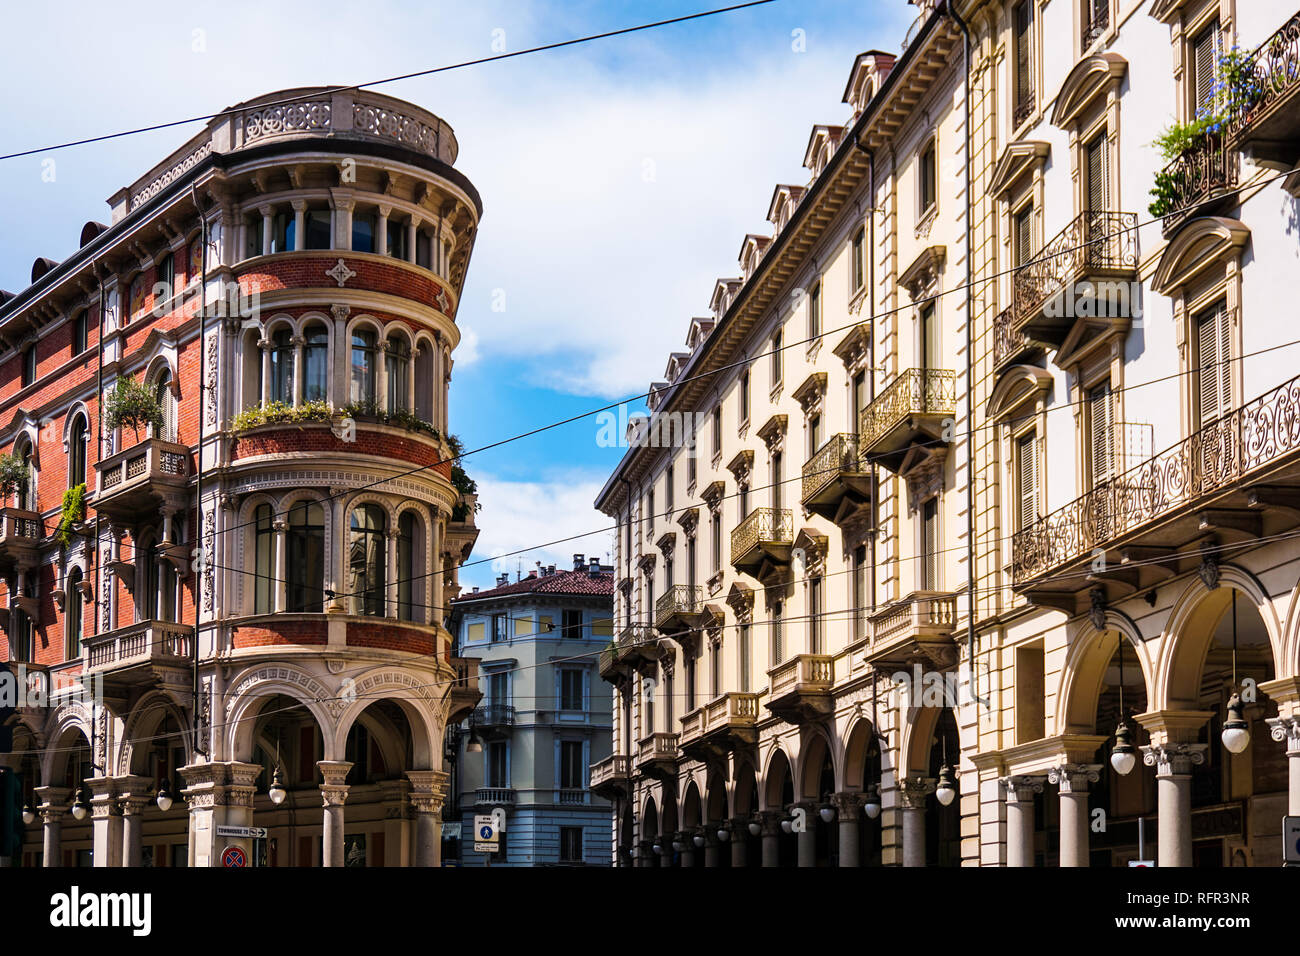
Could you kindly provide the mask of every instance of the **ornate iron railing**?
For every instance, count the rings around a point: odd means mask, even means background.
[[[699,614],[703,609],[703,587],[698,585],[672,585],[656,601],[655,615],[656,625],[679,614]]]
[[[1110,0],[1086,0],[1083,11],[1083,19],[1081,31],[1081,49],[1085,51],[1108,29],[1110,21]]]
[[[951,370],[913,368],[903,372],[873,401],[860,413],[859,445],[865,454],[883,436],[912,414],[950,415],[955,413],[955,373]]]
[[[996,316],[993,323],[993,361],[995,369],[999,368],[1029,345],[1029,341],[1024,334],[1016,329],[1014,308],[1009,306]]]
[[[1258,94],[1238,122],[1238,135],[1269,116],[1300,87],[1300,13],[1296,13],[1287,23],[1256,49],[1253,55]]]
[[[1085,211],[1075,218],[1059,233],[1034,254],[1032,261],[1016,271],[1013,277],[1013,305],[1017,322],[1022,323],[1040,313],[1054,297],[1073,294],[1072,284],[1088,273],[1135,270],[1138,262],[1137,235],[1137,216],[1133,213],[1102,211]]]
[[[1021,584],[1089,554],[1092,550],[1208,496],[1229,490],[1233,484],[1251,472],[1277,464],[1282,458],[1300,449],[1300,375],[1206,426],[1184,440],[1101,485],[1012,537],[1012,583]]]
[[[478,707],[471,713],[469,721],[471,727],[480,726],[484,727],[501,726],[512,726],[515,721],[515,709],[512,705],[496,704],[486,704]]]
[[[1198,213],[1201,205],[1237,187],[1240,181],[1240,156],[1232,141],[1235,135],[1230,128],[1217,132],[1207,133],[1197,146],[1185,151],[1165,167],[1160,175],[1169,189],[1168,206],[1171,211],[1162,219],[1162,233],[1167,237],[1184,222]]]
[[[1035,102],[1034,90],[1028,90],[1018,97],[1013,109],[1013,121],[1012,128],[1017,129],[1033,114]]]
[[[861,471],[858,436],[850,433],[841,433],[833,436],[807,460],[802,469],[802,492],[801,501],[807,501],[837,479],[840,473]]]
[[[793,544],[793,518],[792,511],[786,509],[756,508],[732,531],[731,544],[731,554],[733,562],[764,542],[789,544]]]

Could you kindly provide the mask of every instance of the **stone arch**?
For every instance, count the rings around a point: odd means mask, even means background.
[[[137,747],[137,743],[148,743],[167,716],[173,717],[181,729],[181,741],[187,753],[193,753],[188,722],[182,712],[166,694],[160,691],[152,691],[137,701],[127,718],[117,756],[117,774],[124,775],[133,773],[144,774],[146,769],[141,763],[149,747]]]
[[[1086,619],[1080,622],[1069,640],[1069,647],[1056,695],[1056,734],[1093,734],[1095,729],[1097,705],[1107,669],[1120,640],[1126,640],[1133,653],[1133,658],[1141,672],[1148,700],[1152,699],[1154,665],[1146,643],[1137,625],[1126,615],[1108,609],[1104,629],[1098,630]]]
[[[53,716],[47,736],[48,746],[41,758],[41,777],[46,785],[55,785],[56,780],[61,781],[66,771],[69,757],[76,738],[80,736],[89,750],[93,751],[93,714],[84,702],[76,701],[60,706]]]
[[[699,788],[694,780],[690,780],[686,788],[682,802],[681,814],[682,820],[681,829],[689,831],[703,824],[703,804],[700,794]]]
[[[1291,592],[1287,608],[1283,634],[1280,663],[1285,666],[1277,668],[1277,678],[1300,676],[1300,580]]]
[[[1231,591],[1239,591],[1247,598],[1263,622],[1268,636],[1275,674],[1284,673],[1283,634],[1272,601],[1260,582],[1249,571],[1234,565],[1219,565],[1218,586],[1211,591],[1199,575],[1193,578],[1177,600],[1166,622],[1151,689],[1150,710],[1196,710],[1200,691],[1199,684],[1205,657],[1222,614],[1231,602]]]
[[[1186,284],[1203,271],[1244,246],[1250,239],[1250,229],[1239,220],[1222,217],[1209,216],[1193,218],[1182,225],[1163,251],[1152,279],[1152,291],[1161,295],[1169,294],[1174,288]]]
[[[788,774],[793,785],[794,779],[793,764],[780,744],[775,744],[769,753],[758,789],[760,810],[784,810],[783,799],[784,784]]]
[[[299,701],[316,721],[322,737],[324,760],[340,760],[340,752],[335,748],[337,719],[343,708],[336,695],[314,676],[298,668],[278,664],[252,666],[227,683],[230,690],[225,709],[225,726],[222,732],[227,759],[251,761],[255,739],[255,721],[266,702],[278,693]]]
[[[868,767],[872,750],[878,747],[875,727],[872,721],[864,716],[857,716],[850,722],[845,739],[844,754],[837,780],[837,788],[844,791],[856,791],[861,789],[861,782]]]
[[[281,312],[273,315],[264,321],[260,331],[261,337],[267,339],[282,326],[287,326],[293,335],[298,333],[299,324],[292,315],[286,312]]]
[[[732,815],[730,811],[732,794],[722,768],[714,767],[709,770],[706,780],[705,795],[705,817],[708,822],[715,823],[726,820]]]
[[[819,725],[809,730],[803,740],[798,757],[798,767],[794,777],[796,783],[795,796],[796,801],[809,800],[818,800],[821,796],[821,771],[825,762],[830,762],[833,780],[838,781],[836,749],[827,730]]]
[[[344,754],[348,734],[353,724],[368,707],[380,700],[389,700],[401,709],[411,727],[412,739],[412,760],[417,770],[436,769],[432,762],[443,736],[443,725],[435,704],[429,694],[428,681],[388,665],[375,668],[356,677],[342,692],[355,695],[355,699],[345,704],[338,718],[334,733],[334,753]]]

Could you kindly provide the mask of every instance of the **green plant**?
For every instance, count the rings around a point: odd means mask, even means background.
[[[74,526],[84,520],[86,512],[85,496],[86,486],[83,482],[65,490],[62,502],[62,513],[54,534],[60,544],[66,547],[69,542],[70,533]]]
[[[386,412],[373,400],[351,402],[343,407],[342,412],[352,418],[365,418],[372,419],[384,424],[403,428],[408,431],[425,433],[435,438],[440,438],[440,431],[429,422],[423,420],[407,409],[397,409]]]
[[[138,442],[140,427],[151,426],[159,430],[163,423],[162,407],[152,388],[143,382],[138,382],[128,377],[118,379],[108,398],[105,408],[104,426],[111,430],[126,426],[131,427]]]
[[[300,405],[292,406],[279,401],[275,401],[245,409],[237,414],[232,421],[232,430],[237,433],[264,425],[275,424],[329,423],[333,415],[333,409],[325,400],[314,400]]]
[[[1152,201],[1147,209],[1152,217],[1159,218],[1166,216],[1175,209],[1181,191],[1182,177],[1178,172],[1166,169],[1157,173],[1151,191]]]
[[[28,486],[30,479],[30,474],[28,466],[20,456],[12,453],[0,454],[0,497],[9,498]]]

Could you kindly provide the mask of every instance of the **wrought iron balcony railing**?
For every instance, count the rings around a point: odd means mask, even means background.
[[[656,627],[662,628],[674,624],[678,624],[702,613],[704,606],[704,591],[701,585],[671,585],[656,601],[655,614]]]
[[[993,364],[996,371],[1031,345],[1030,340],[1020,331],[1016,330],[1014,307],[1008,307],[995,317],[993,325]]]
[[[903,372],[873,401],[860,413],[859,444],[864,454],[870,453],[877,442],[910,417],[916,415],[948,416],[955,413],[955,373],[951,370],[913,368]]]
[[[1300,450],[1300,375],[1207,425],[1184,440],[1102,484],[1012,537],[1012,577],[1014,585],[1023,585],[1069,563],[1089,556],[1095,548],[1104,548],[1123,536],[1230,489],[1242,478],[1277,467]]]
[[[802,488],[801,501],[806,503],[835,482],[843,472],[856,473],[862,471],[861,467],[858,436],[851,433],[842,433],[833,436],[805,462],[802,472]]]
[[[1136,270],[1138,261],[1137,216],[1133,213],[1102,211],[1084,211],[1034,254],[1031,261],[1016,271],[1013,278],[1013,298],[1017,327],[1023,329],[1026,322],[1038,316],[1056,300],[1062,316],[1068,312],[1061,297],[1075,294],[1074,284],[1086,276],[1119,274]]]
[[[1254,67],[1254,82],[1246,89],[1236,93],[1249,99],[1233,129],[1240,147],[1249,151],[1257,163],[1284,171],[1293,167],[1300,142],[1300,118],[1297,114],[1296,94],[1300,89],[1300,13],[1296,13],[1251,54]]]
[[[492,703],[476,707],[470,716],[469,722],[471,727],[505,727],[512,726],[515,722],[515,708],[511,705]]]
[[[787,509],[756,508],[733,529],[731,540],[731,555],[733,564],[743,561],[747,555],[765,544],[772,543],[791,545],[794,537],[792,512]]]
[[[1171,211],[1162,219],[1162,234],[1169,237],[1185,221],[1208,210],[1207,204],[1235,189],[1240,183],[1240,156],[1233,142],[1233,133],[1226,129],[1205,134],[1197,145],[1185,151],[1166,166],[1158,177],[1168,190],[1167,206]]]

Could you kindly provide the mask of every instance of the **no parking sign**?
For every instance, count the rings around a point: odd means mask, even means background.
[[[1300,863],[1300,816],[1285,816],[1283,822],[1284,862],[1289,863]]]
[[[237,846],[228,846],[223,850],[221,858],[223,868],[244,868],[246,865],[246,855],[244,850]]]

